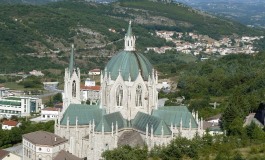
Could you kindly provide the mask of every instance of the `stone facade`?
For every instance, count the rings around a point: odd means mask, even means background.
[[[63,96],[64,104],[64,108],[55,124],[55,134],[68,140],[66,147],[67,151],[80,158],[86,158],[90,160],[104,159],[101,156],[102,152],[113,149],[119,146],[127,144],[133,146],[146,144],[150,149],[156,145],[167,145],[175,136],[182,136],[191,139],[197,134],[202,136],[203,132],[203,123],[198,117],[198,113],[190,113],[186,106],[158,107],[158,93],[157,89],[158,79],[157,73],[152,67],[149,61],[142,55],[135,52],[135,37],[132,33],[131,22],[125,37],[124,51],[119,53],[110,61],[101,75],[101,81],[100,104],[95,106],[83,105],[80,100],[80,72],[78,68],[75,68],[73,60],[73,48],[72,50],[69,67],[65,71],[65,87]]]

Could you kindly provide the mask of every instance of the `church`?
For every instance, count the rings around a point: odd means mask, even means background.
[[[158,93],[157,88],[158,80],[158,76],[157,72],[147,58],[142,54],[137,52],[135,43],[136,39],[132,31],[131,21],[124,39],[124,50],[113,56],[101,73],[100,83],[101,81],[100,102],[96,105],[90,105],[82,104],[80,90],[80,69],[75,65],[74,54],[74,47],[73,45],[70,57],[69,67],[65,69],[63,100],[63,109],[55,123],[55,134],[68,140],[65,149],[74,155],[80,158],[86,158],[90,160],[96,160],[101,159],[101,154],[106,150],[110,150],[123,145],[138,146],[142,146],[146,145],[150,149],[156,145],[166,145],[177,136],[192,138],[196,135],[203,135],[203,123],[198,117],[198,113],[192,113],[183,105],[158,107]]]

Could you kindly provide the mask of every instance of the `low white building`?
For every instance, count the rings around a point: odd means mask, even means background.
[[[60,137],[52,133],[44,131],[37,131],[31,133],[25,134],[21,137],[23,137],[23,142],[22,140],[23,146],[23,160],[51,160],[55,158],[61,150],[63,150],[68,147],[66,145],[67,139],[63,138]]]
[[[57,108],[48,107],[41,110],[41,118],[44,119],[53,119],[58,118],[60,110],[61,109]]]
[[[31,113],[40,112],[40,111],[43,107],[42,100],[38,98],[30,97],[8,97],[6,98],[0,98],[0,115],[3,115],[1,116],[9,118],[13,115],[18,116],[29,116],[30,114]]]
[[[218,125],[220,121],[221,115],[222,114],[217,114],[217,115],[207,118],[206,121],[213,124],[214,125]]]
[[[100,75],[100,69],[94,69],[89,71],[89,75]]]
[[[16,121],[11,120],[7,120],[3,122],[2,125],[2,130],[10,130],[14,127],[18,127],[19,125],[20,124]]]
[[[168,82],[164,81],[165,82],[159,83],[157,84],[157,88],[158,90],[165,89],[170,89],[171,86],[170,85]]]

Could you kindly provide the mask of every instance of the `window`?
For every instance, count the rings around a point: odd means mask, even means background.
[[[76,81],[73,81],[72,86],[72,96],[75,97],[76,97]]]
[[[117,106],[122,106],[123,94],[123,89],[122,85],[119,85],[116,90],[116,102]]]
[[[136,89],[136,96],[135,100],[136,106],[142,106],[142,89],[141,85],[138,85]]]

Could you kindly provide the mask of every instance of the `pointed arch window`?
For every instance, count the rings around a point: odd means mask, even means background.
[[[142,106],[143,99],[142,94],[143,90],[142,92],[142,86],[140,85],[138,85],[136,89],[136,96],[135,100],[136,106]]]
[[[73,81],[72,86],[72,96],[75,97],[76,97],[76,81]]]
[[[117,106],[122,106],[123,94],[123,89],[122,85],[119,85],[116,90],[116,102]]]

